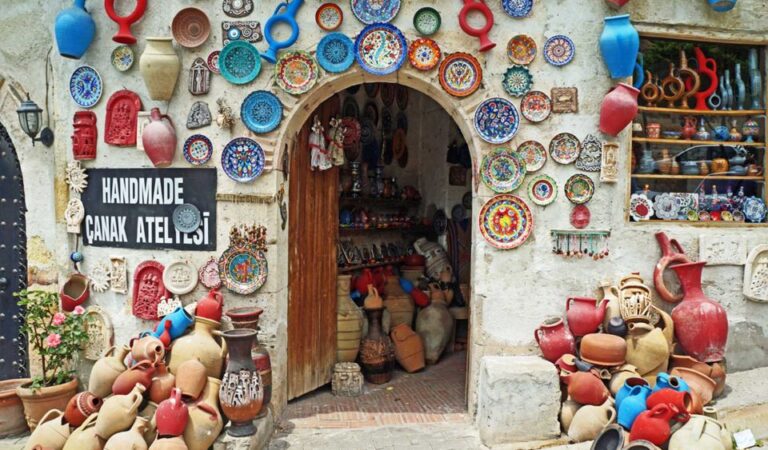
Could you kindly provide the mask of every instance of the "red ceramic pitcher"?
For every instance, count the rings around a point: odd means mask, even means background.
[[[624,83],[620,83],[605,96],[601,105],[600,116],[600,130],[603,132],[612,136],[617,136],[626,126],[630,124],[637,114],[638,108],[638,96],[640,91],[632,86]]]
[[[150,122],[144,129],[142,136],[142,142],[146,153],[155,167],[165,167],[172,163],[177,144],[177,138],[175,128],[169,116],[165,114],[161,114],[158,108],[152,108],[150,115]]]
[[[223,295],[214,288],[208,292],[207,296],[198,301],[195,314],[199,317],[203,317],[217,322],[221,321],[223,302]]]
[[[89,297],[90,292],[89,287],[89,281],[88,277],[80,273],[73,273],[62,287],[59,294],[60,296],[61,306],[64,311],[69,312],[73,311],[75,307],[80,305],[86,301]]]
[[[120,374],[114,382],[112,386],[112,393],[115,395],[128,395],[136,384],[142,384],[146,390],[150,386],[155,369],[155,364],[147,360],[143,360],[129,369]]]
[[[459,13],[459,20],[462,30],[469,35],[480,39],[480,51],[484,52],[494,48],[496,44],[489,39],[488,34],[494,23],[494,17],[492,12],[489,7],[485,4],[483,0],[464,0],[464,5]],[[469,24],[467,18],[472,11],[476,11],[485,17],[485,23],[483,27],[479,28],[472,28]]]
[[[584,297],[574,297],[568,299],[566,305],[566,315],[569,327],[573,335],[579,337],[596,332],[603,321],[608,303],[604,298],[600,303],[597,299]]]
[[[647,407],[651,409],[657,405],[662,404],[674,405],[677,409],[677,410],[688,414],[693,413],[694,404],[691,393],[687,391],[679,391],[669,388],[663,388],[663,389],[656,391],[647,398],[646,403]]]
[[[171,397],[163,401],[158,406],[155,415],[157,426],[157,432],[160,437],[173,437],[182,435],[189,419],[187,406],[182,400],[182,395],[180,389],[174,388],[171,393]]]
[[[563,320],[559,318],[554,319],[550,319],[541,324],[534,332],[534,337],[542,352],[544,358],[554,363],[565,354],[576,354],[575,338],[564,324]]]
[[[609,397],[610,393],[603,382],[595,372],[576,372],[565,375],[561,375],[561,379],[568,387],[567,391],[569,396],[575,401],[583,405],[602,405]]]
[[[683,298],[683,294],[674,294],[669,291],[666,286],[663,278],[664,272],[670,264],[688,263],[692,261],[685,255],[684,250],[676,239],[671,239],[663,232],[657,232],[655,235],[662,253],[662,255],[655,267],[653,277],[655,288],[660,297],[667,302],[677,303]]]
[[[670,420],[680,413],[675,406],[664,404],[658,404],[651,409],[643,412],[636,419],[632,426],[630,434],[630,441],[641,440],[646,440],[658,446],[666,442],[670,435]]]

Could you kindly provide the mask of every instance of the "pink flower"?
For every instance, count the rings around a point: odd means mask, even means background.
[[[52,333],[47,336],[46,341],[46,345],[51,348],[53,348],[58,347],[61,343],[61,336],[56,333]]]
[[[53,318],[52,323],[54,326],[58,326],[64,323],[66,319],[66,315],[60,312],[55,314]]]
[[[85,310],[81,305],[80,307],[79,305],[74,308],[73,313],[76,315],[82,315],[85,311]]]

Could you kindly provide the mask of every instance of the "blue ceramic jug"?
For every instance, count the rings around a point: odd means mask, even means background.
[[[75,59],[80,59],[88,49],[94,38],[96,26],[94,21],[85,8],[85,0],[74,0],[73,6],[62,10],[57,16],[55,22],[55,33],[57,46],[60,54],[65,57]]]
[[[677,391],[681,392],[685,391],[690,392],[689,386],[684,379],[680,377],[672,376],[665,372],[660,372],[657,376],[655,385],[652,391],[654,393],[662,389],[667,388]]]
[[[639,47],[639,35],[636,29],[632,25],[629,19],[629,14],[614,16],[605,18],[605,25],[599,41],[600,49],[605,63],[608,68],[612,78],[623,78],[631,76],[635,68]]]
[[[637,417],[641,413],[647,409],[646,403],[648,396],[652,393],[649,386],[640,385],[632,387],[628,394],[623,400],[618,410],[617,422],[627,429],[631,429],[632,425]]]
[[[175,339],[183,335],[187,328],[193,324],[194,320],[193,316],[182,307],[177,307],[173,312],[165,316],[157,325],[152,335],[159,339],[165,328],[165,322],[170,321],[172,325],[169,331],[171,339]]]
[[[619,390],[616,394],[615,399],[615,405],[617,412],[623,401],[629,394],[632,388],[639,386],[649,386],[648,382],[644,379],[639,377],[631,377],[626,380],[624,384]]]
[[[735,7],[737,0],[708,0],[709,5],[714,11],[721,12],[725,12],[729,11]]]
[[[299,36],[299,27],[295,19],[296,14],[298,10],[303,3],[303,0],[293,0],[289,3],[285,2],[279,4],[271,17],[267,20],[264,30],[264,36],[269,45],[268,50],[260,55],[265,59],[271,63],[275,63],[277,58],[277,52],[282,49],[293,45]],[[290,37],[283,41],[278,41],[273,38],[272,33],[272,28],[280,22],[290,25],[292,32]],[[279,11],[286,9],[282,13]]]

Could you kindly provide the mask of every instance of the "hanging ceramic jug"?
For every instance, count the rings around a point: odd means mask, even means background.
[[[220,323],[196,316],[194,330],[188,334],[183,336],[175,341],[172,348],[168,368],[173,374],[178,376],[178,367],[185,361],[192,359],[196,359],[202,363],[206,368],[206,372],[207,376],[218,378],[221,376],[224,356],[226,353],[226,348],[224,344],[220,345],[214,337],[212,332],[220,327]]]
[[[542,352],[543,357],[553,363],[566,354],[576,354],[575,338],[568,329],[561,318],[551,318],[540,325],[534,332],[534,337]]]
[[[459,13],[459,20],[460,26],[465,33],[471,36],[478,38],[480,42],[480,51],[483,52],[490,50],[497,45],[489,39],[488,34],[494,23],[494,17],[492,12],[483,0],[463,0],[464,4]],[[470,26],[468,16],[473,12],[477,12],[485,18],[485,24],[480,28],[474,28]]]
[[[626,362],[635,366],[640,374],[644,376],[666,370],[666,367],[659,367],[666,363],[669,357],[670,349],[661,329],[653,327],[650,324],[641,322],[634,322],[629,324],[628,336],[626,338],[627,345]]]
[[[578,409],[572,419],[567,433],[570,439],[575,442],[581,442],[595,439],[604,427],[612,423],[616,420],[616,411],[613,405],[613,399],[609,398],[601,405],[585,405]]]
[[[415,304],[409,295],[404,292],[400,286],[399,279],[396,275],[388,275],[384,293],[385,293],[384,304],[390,316],[390,330],[401,324],[404,324],[410,327],[413,322],[415,308]]]
[[[411,373],[419,371],[425,367],[425,362],[424,345],[421,337],[408,325],[402,323],[392,328],[390,334],[394,347],[396,360],[405,371]]]
[[[264,397],[262,409],[257,418],[261,418],[267,414],[268,408],[271,401],[272,391],[272,379],[271,358],[269,352],[266,347],[259,342],[258,333],[254,338],[251,350],[251,356],[254,363],[261,376],[261,379],[264,390]],[[259,316],[264,312],[261,308],[251,307],[241,307],[228,310],[226,314],[230,319],[234,328],[239,329],[245,328],[249,329],[258,330],[258,326]]]
[[[173,39],[169,37],[148,37],[145,50],[140,59],[140,71],[145,83],[149,95],[152,100],[161,101],[169,101],[173,95],[181,67],[180,61],[173,47]]]
[[[155,167],[164,167],[168,166],[172,163],[177,144],[177,138],[175,128],[169,116],[165,114],[161,114],[158,108],[152,108],[150,115],[150,123],[146,125],[142,134],[142,142],[146,153]]]
[[[252,436],[256,431],[253,421],[262,410],[264,399],[264,392],[261,377],[251,357],[251,347],[257,331],[251,329],[234,329],[223,332],[217,332],[226,340],[229,351],[229,358],[221,384],[219,395],[222,411],[232,423],[228,430],[228,434],[232,436]]]
[[[73,0],[73,6],[62,10],[57,16],[55,23],[55,31],[56,41],[59,53],[66,58],[79,59],[83,56],[94,39],[96,28],[95,22],[88,12],[85,7],[86,0]]]
[[[97,435],[103,439],[108,439],[116,433],[128,429],[135,420],[138,414],[139,407],[143,399],[143,394],[146,388],[138,383],[128,395],[114,395],[104,400],[102,407],[99,411],[95,426],[95,431]]]
[[[126,369],[124,361],[131,349],[127,346],[122,346],[116,353],[116,347],[112,347],[106,351],[102,357],[96,362],[92,368],[88,384],[88,390],[96,396],[103,399],[112,394],[112,386],[114,382]]]
[[[618,408],[618,423],[627,429],[630,429],[638,415],[647,409],[646,401],[652,390],[647,385],[639,385],[631,388],[628,394],[622,399],[622,403]]]
[[[714,11],[721,12],[727,12],[734,8],[736,4],[737,0],[708,0],[709,5]]]
[[[143,436],[146,431],[149,427],[149,421],[142,417],[137,417],[133,425],[129,430],[115,434],[107,441],[104,450],[146,450],[148,447]]]
[[[51,409],[40,419],[39,424],[34,430],[30,436],[23,450],[32,450],[40,448],[62,449],[70,435],[70,428],[64,419],[64,414],[61,410]]]
[[[78,427],[92,414],[97,413],[102,404],[102,399],[87,391],[79,393],[70,399],[64,412],[64,417],[67,423],[72,427]]]
[[[368,335],[362,340],[360,352],[360,360],[365,379],[371,383],[376,384],[382,384],[386,383],[391,379],[395,361],[394,349],[390,339],[382,330],[382,323],[383,307],[369,307],[367,305],[365,309],[368,320]]]
[[[571,333],[577,337],[596,332],[604,319],[608,302],[604,300],[599,302],[595,298],[581,297],[574,297],[568,299],[566,303],[566,316]]]
[[[189,404],[189,419],[183,435],[184,441],[187,443],[189,450],[207,450],[214,442],[218,437],[223,428],[224,422],[221,414],[218,408],[221,381],[217,379],[209,377],[205,388],[199,401]]]
[[[639,45],[640,41],[638,32],[632,25],[629,19],[629,14],[604,18],[605,25],[599,42],[603,60],[608,68],[612,78],[616,79],[632,76],[635,66],[639,49]]]
[[[72,431],[62,450],[103,450],[106,440],[96,435],[95,426],[98,414],[94,413],[87,418],[79,427]]]
[[[639,94],[639,90],[625,83],[619,83],[616,87],[609,92],[602,101],[600,113],[600,130],[603,132],[612,136],[617,136],[626,126],[630,124],[637,114],[638,108],[637,100]]]
[[[425,357],[427,364],[436,364],[448,344],[451,337],[454,325],[454,320],[445,303],[433,294],[431,304],[425,308],[421,309],[416,318],[415,331],[420,334],[424,342],[425,353]],[[443,293],[434,284],[430,287],[433,289],[433,293],[439,291],[441,295]]]
[[[337,278],[337,335],[336,358],[336,362],[355,362],[359,351],[362,330],[363,315],[359,309],[352,300],[350,296],[350,289],[351,275],[339,275]]]
[[[165,331],[166,323],[170,323],[170,327],[168,329],[171,340],[176,339],[184,334],[189,327],[194,323],[194,317],[183,307],[179,306],[171,313],[162,318],[151,335],[159,339]]]
[[[702,450],[732,450],[732,445],[731,434],[724,426],[714,419],[699,415],[692,415],[689,421],[674,433],[671,437],[668,444],[668,450],[687,450],[691,449]]]
[[[87,276],[80,273],[73,273],[62,286],[59,294],[62,308],[65,312],[72,312],[76,306],[78,306],[85,302],[89,297],[90,292],[89,287],[90,281]]]
[[[170,397],[159,404],[155,415],[155,419],[157,426],[157,432],[160,437],[170,437],[181,436],[183,433],[188,421],[188,407],[182,400],[182,395],[180,389],[174,388]]]
[[[265,59],[271,63],[275,63],[277,59],[277,52],[294,44],[298,38],[300,31],[299,26],[295,18],[298,10],[303,5],[303,0],[291,0],[279,3],[273,14],[267,21],[264,27],[264,36],[269,46],[268,50],[260,55]],[[272,34],[273,27],[280,23],[288,25],[291,29],[291,35],[286,39],[282,41],[277,41]]]
[[[223,302],[223,295],[216,289],[211,289],[206,296],[199,300],[198,299],[197,307],[195,312],[196,316],[219,322],[221,321]]]

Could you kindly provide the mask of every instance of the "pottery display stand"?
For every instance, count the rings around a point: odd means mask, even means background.
[[[256,418],[253,422],[257,432],[251,436],[241,437],[230,436],[226,426],[212,446],[214,450],[260,449],[265,448],[274,433],[274,418],[272,409],[269,408],[268,413],[262,418]]]

